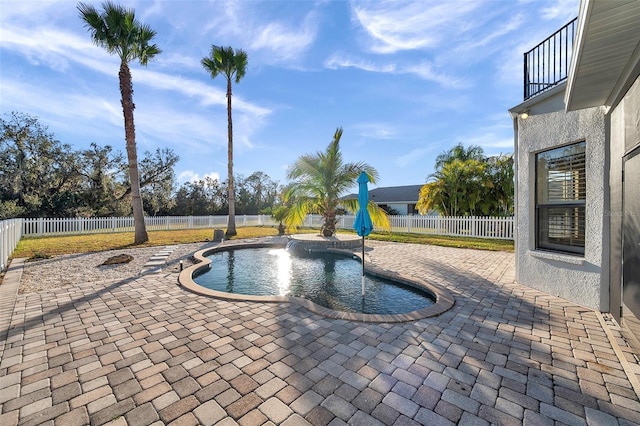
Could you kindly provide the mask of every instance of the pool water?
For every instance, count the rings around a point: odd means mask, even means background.
[[[359,259],[326,252],[316,252],[302,255],[290,253],[284,249],[259,248],[221,251],[207,257],[212,261],[211,268],[192,278],[196,283],[206,288],[229,293],[253,295],[284,295],[304,297],[320,305],[339,311],[373,314],[397,314],[406,313],[433,305],[434,301],[431,295],[418,289],[371,275],[366,275],[364,298],[361,293],[362,266]]]

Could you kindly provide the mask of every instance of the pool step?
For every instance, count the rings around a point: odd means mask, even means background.
[[[150,257],[149,261],[146,262],[139,274],[139,275],[143,275],[153,273],[157,273],[161,271],[163,266],[166,264],[167,259],[170,255],[178,246],[174,245],[172,246],[167,246],[157,253]]]

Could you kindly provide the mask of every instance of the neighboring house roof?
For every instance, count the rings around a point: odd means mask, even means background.
[[[396,203],[417,203],[419,199],[419,192],[423,185],[413,185],[390,187],[381,187],[373,189],[369,191],[369,199],[377,204]],[[350,194],[342,198],[347,199],[357,198],[357,194]]]
[[[580,5],[580,11],[578,19],[578,26],[565,97],[565,103],[568,111],[603,105],[610,106],[615,104],[628,88],[623,86],[625,81],[634,81],[630,76],[639,72],[640,64],[640,1],[605,1],[583,0]]]

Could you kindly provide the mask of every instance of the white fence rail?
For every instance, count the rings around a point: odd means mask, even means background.
[[[513,239],[513,217],[450,217],[410,215],[406,216],[390,216],[392,232],[400,232],[502,239]],[[122,232],[132,232],[134,228],[133,217],[102,217],[98,218],[45,218],[23,219],[22,232],[23,236],[41,236],[67,234],[80,234]],[[148,231],[208,228],[225,228],[228,220],[227,216],[179,216],[173,217],[166,216],[162,217],[145,217],[146,225]],[[278,224],[269,215],[236,215],[236,226],[273,226]],[[337,229],[352,229],[355,217],[350,215],[338,217]],[[308,215],[303,223],[305,227],[320,228],[323,222],[320,215]]]
[[[2,271],[8,266],[8,259],[22,237],[22,227],[23,219],[9,219],[0,221],[0,271]]]
[[[48,218],[14,219],[0,221],[0,271],[7,267],[7,260],[23,236],[43,236],[120,232],[132,232],[134,228],[133,217],[99,217],[95,218]],[[428,216],[390,216],[392,232],[399,232],[501,239],[514,239],[514,217],[450,217]],[[145,217],[146,225],[148,231],[208,228],[226,228],[228,216],[181,216],[165,217]],[[274,226],[278,224],[274,219],[267,215],[236,215],[236,226]],[[308,215],[305,220],[303,226],[315,228],[320,228],[323,222],[320,215]],[[355,217],[346,215],[338,218],[337,229],[352,229]]]
[[[513,217],[451,217],[429,216],[391,216],[392,231],[399,232],[474,237],[479,238],[508,239],[513,240],[514,236],[513,229],[514,225],[514,221]]]
[[[400,232],[426,234],[471,237],[480,238],[503,239],[513,240],[514,217],[444,217],[436,216],[396,215],[390,216],[391,232]],[[355,216],[342,216],[338,218],[337,229],[352,229]],[[323,223],[321,215],[310,215],[305,219],[304,226],[313,227],[320,227]]]
[[[93,218],[42,218],[24,219],[23,230],[23,236],[42,236],[68,234],[80,234],[126,232],[134,232],[134,226],[133,217],[97,217]],[[228,220],[227,216],[164,216],[162,217],[145,217],[146,227],[148,231],[210,228],[225,228]],[[269,226],[277,224],[269,215],[256,215],[244,216],[236,216],[236,226],[240,227],[249,226]]]

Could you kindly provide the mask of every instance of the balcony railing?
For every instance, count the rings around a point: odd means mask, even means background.
[[[577,17],[557,31],[528,52],[524,53],[524,101],[555,86],[566,80],[568,73],[576,30],[577,22]]]

